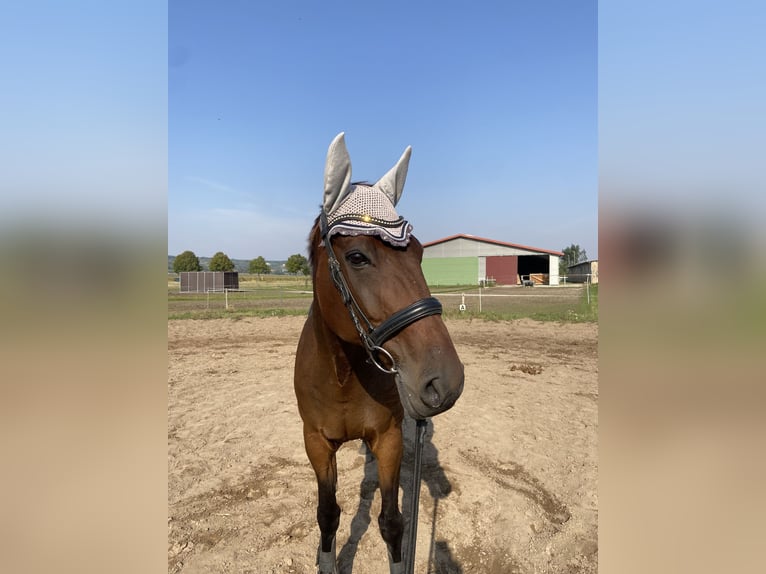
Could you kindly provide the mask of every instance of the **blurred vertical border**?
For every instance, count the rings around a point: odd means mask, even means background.
[[[766,532],[762,518],[766,507],[766,351],[766,279],[764,229],[766,198],[766,82],[763,26],[766,8],[757,2],[609,2],[599,2],[599,148],[600,356],[600,570],[605,573],[758,572],[763,570],[762,547]]]
[[[0,68],[4,70],[0,102],[0,297],[2,374],[0,378],[0,527],[1,569],[5,572],[119,573],[162,572],[167,570],[166,300],[165,296],[167,144],[167,4],[148,0],[85,1],[59,2],[32,0],[5,5],[0,23]]]

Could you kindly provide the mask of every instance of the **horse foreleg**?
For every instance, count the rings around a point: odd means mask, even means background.
[[[402,436],[400,427],[395,427],[380,436],[378,440],[371,448],[377,459],[382,508],[378,520],[381,535],[388,547],[390,574],[404,574],[404,565],[402,558],[403,519],[399,508],[398,499],[400,471],[402,455]]]
[[[336,500],[337,472],[336,458],[335,454],[337,449],[322,436],[318,434],[306,434],[304,437],[307,454],[317,477],[318,491],[317,520],[321,533],[317,559],[318,573],[323,574],[337,574],[335,539],[341,512]]]

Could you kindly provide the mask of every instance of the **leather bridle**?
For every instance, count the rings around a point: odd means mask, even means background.
[[[328,234],[331,228],[328,224],[326,212],[322,210],[320,214],[320,228],[321,236],[327,252],[330,275],[346,306],[356,329],[372,363],[383,372],[389,374],[394,374],[398,372],[396,362],[390,353],[382,347],[384,343],[406,327],[419,320],[429,316],[442,313],[442,304],[435,298],[431,297],[423,298],[396,312],[375,328],[354,297],[344,277],[338,260],[331,245],[331,239]],[[391,367],[384,366],[380,359],[381,355]]]

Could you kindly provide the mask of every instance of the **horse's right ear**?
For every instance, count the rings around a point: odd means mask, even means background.
[[[349,191],[351,178],[351,163],[344,139],[344,132],[340,132],[335,138],[330,145],[328,150],[325,168],[324,179],[324,196],[323,207],[325,212],[329,214],[337,208],[343,200]]]

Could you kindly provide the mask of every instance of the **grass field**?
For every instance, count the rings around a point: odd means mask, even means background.
[[[503,320],[529,318],[545,321],[594,322],[598,320],[598,285],[589,286],[589,293],[584,285],[568,285],[555,287],[539,286],[531,288],[513,287],[495,287],[480,289],[475,286],[437,287],[432,288],[432,294],[442,302],[445,317],[458,319],[482,318],[492,320]],[[257,277],[240,273],[240,290],[226,293],[180,293],[179,284],[172,275],[168,275],[168,319],[240,318],[250,316],[306,315],[312,300],[311,282],[309,278],[280,275]]]
[[[588,292],[585,285],[569,285],[565,286],[539,286],[530,288],[516,287],[495,287],[484,289],[473,287],[469,289],[454,290],[432,289],[433,294],[443,303],[445,316],[453,318],[464,318],[479,317],[491,320],[506,320],[524,318],[546,321],[593,322],[598,321],[598,285],[591,285]],[[463,311],[461,305],[466,306]]]

